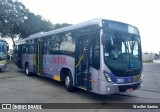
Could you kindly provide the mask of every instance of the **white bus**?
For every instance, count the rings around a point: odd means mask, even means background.
[[[2,69],[6,69],[7,65],[7,54],[8,48],[8,44],[5,39],[1,38],[0,39],[0,72]]]
[[[65,86],[68,91],[72,91],[76,88],[80,88],[94,93],[101,94],[111,94],[128,91],[130,92],[140,87],[142,82],[142,59],[141,42],[139,32],[137,28],[131,25],[124,23],[109,20],[101,19],[94,19],[89,21],[55,30],[47,32],[41,32],[30,36],[24,39],[20,40],[16,42],[16,46],[14,50],[16,58],[16,65],[25,71],[26,75],[30,75],[32,73],[46,77],[50,78],[57,81],[64,82]]]

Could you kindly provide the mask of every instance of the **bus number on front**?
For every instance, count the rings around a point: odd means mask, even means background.
[[[124,79],[117,79],[117,83],[124,83]]]

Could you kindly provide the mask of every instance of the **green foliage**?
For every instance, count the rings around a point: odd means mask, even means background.
[[[20,37],[23,38],[28,37],[29,35],[43,31],[48,31],[53,29],[53,26],[51,22],[42,18],[42,17],[38,15],[34,15],[33,13],[29,12],[28,15],[28,19],[26,19],[22,24],[21,23],[19,27],[17,27],[17,31],[19,31]]]
[[[23,4],[17,1],[13,2],[12,0],[1,0],[0,5],[0,32],[2,36],[11,36],[13,37],[15,33],[14,30],[14,28],[15,26],[20,24],[20,23],[24,22],[25,18],[26,20],[28,10],[27,10]]]
[[[143,63],[153,63],[153,60],[149,60],[147,61],[143,61]]]
[[[62,24],[55,24],[53,27],[53,25],[50,21],[46,20],[39,15],[36,15],[28,10],[22,3],[17,1],[18,0],[1,0],[0,5],[0,35],[3,37],[10,37],[12,40],[14,45],[14,38],[18,36],[18,37],[23,38],[29,37],[27,36],[40,32],[44,31],[43,32],[60,28],[65,27],[71,25],[71,24],[64,23]]]
[[[26,8],[22,3],[17,1],[18,0],[1,0],[0,5],[0,34],[4,37],[11,37],[14,45],[14,38],[18,36],[17,35],[21,37],[19,38],[25,38],[30,35],[41,31],[48,31],[52,29],[53,27],[52,23],[47,20],[43,19],[41,16],[37,15],[36,15],[32,13],[27,9]]]
[[[61,23],[63,24],[56,23],[58,24],[55,24],[53,28],[54,30],[57,29],[61,28],[72,25],[73,24]]]

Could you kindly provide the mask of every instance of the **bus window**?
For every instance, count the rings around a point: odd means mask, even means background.
[[[65,34],[62,40],[63,40],[61,44],[60,45],[60,51],[66,52],[68,54],[72,53],[73,54],[75,50],[75,38],[71,32],[69,32]]]
[[[35,46],[31,45],[28,47],[28,54],[33,54],[34,52],[34,47]]]
[[[98,71],[100,68],[100,40],[98,39],[100,39],[99,35],[101,34],[98,33],[93,33],[91,36],[92,41],[93,45],[93,49],[92,54],[93,52],[92,57],[92,64],[93,68],[97,69]]]
[[[43,54],[47,54],[47,42],[44,42]]]
[[[23,45],[22,48],[22,54],[28,53],[25,51],[27,51],[26,49],[26,45]]]
[[[52,35],[52,36],[49,40],[48,38],[47,45],[47,54],[51,54],[58,53],[60,48],[61,41],[61,37],[57,34],[56,35]]]

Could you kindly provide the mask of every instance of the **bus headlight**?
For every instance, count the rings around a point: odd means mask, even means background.
[[[141,73],[140,80],[144,79],[143,78],[143,73]]]
[[[1,60],[0,63],[1,64],[5,64],[7,62],[5,60]]]
[[[114,83],[112,79],[108,73],[104,71],[104,75],[106,79],[109,83]]]

